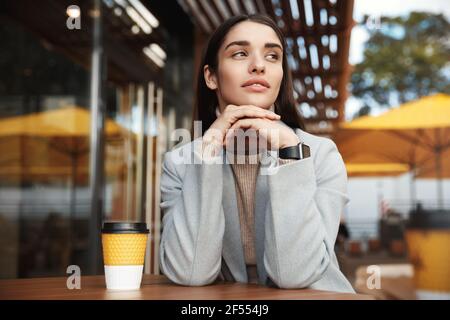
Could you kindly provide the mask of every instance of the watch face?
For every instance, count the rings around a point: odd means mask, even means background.
[[[310,147],[307,145],[303,143],[301,144],[302,154],[302,158],[306,158],[310,157]]]

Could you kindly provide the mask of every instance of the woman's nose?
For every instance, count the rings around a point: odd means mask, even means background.
[[[255,59],[251,64],[249,69],[250,73],[254,73],[258,74],[266,72],[265,71],[265,67],[264,62],[259,59]]]
[[[265,71],[265,66],[263,65],[255,65],[252,70],[252,73],[258,73],[256,74],[264,73]]]

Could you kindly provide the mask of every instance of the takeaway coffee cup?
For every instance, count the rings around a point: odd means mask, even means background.
[[[107,289],[118,290],[135,290],[139,289],[141,284],[146,247],[149,230],[147,228],[146,223],[128,222],[104,222],[102,232],[102,241],[105,275],[106,285]]]
[[[450,211],[446,210],[422,210],[411,212],[409,221],[407,225],[406,236],[410,261],[413,265],[414,273],[414,282],[416,290],[416,297],[419,299],[450,299]]]

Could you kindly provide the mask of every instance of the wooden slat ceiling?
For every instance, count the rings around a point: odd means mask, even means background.
[[[350,35],[354,22],[352,18],[353,6],[353,0],[178,0],[183,9],[193,18],[193,22],[206,34],[210,34],[220,23],[233,15],[242,14],[265,13],[272,17],[283,31],[286,37],[289,62],[292,72],[295,94],[299,108],[307,126],[307,131],[325,135],[333,134],[337,123],[344,120],[344,105],[348,94],[346,89],[351,70],[348,62]]]
[[[24,0],[18,1],[11,0],[1,3],[1,8],[6,18],[14,20],[34,34],[44,43],[46,47],[61,53],[75,61],[89,70],[91,61],[92,41],[92,0],[86,0]],[[129,5],[129,1],[108,1],[102,0],[103,20],[104,49],[107,59],[107,76],[109,80],[117,84],[124,84],[131,81],[144,82],[162,78],[162,69],[157,66],[143,53],[142,48],[152,43],[157,43],[161,45],[164,41],[164,37],[161,31],[161,27],[153,29],[151,33],[147,34],[141,31],[135,34],[131,30],[135,24],[125,12],[123,7],[119,3]],[[66,26],[66,8],[70,5],[79,5],[81,12],[81,30],[68,30]],[[113,4],[108,7],[106,3]]]

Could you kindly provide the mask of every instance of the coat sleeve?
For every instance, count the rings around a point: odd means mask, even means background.
[[[335,144],[332,140],[324,138],[320,143],[316,151],[317,154],[305,159],[295,161],[276,167],[276,171],[269,175],[270,204],[266,213],[264,264],[269,277],[279,288],[303,288],[308,287],[322,277],[330,264],[338,229],[341,212],[349,200],[347,196],[347,175],[345,166],[341,156]],[[317,158],[316,170],[313,156]]]
[[[174,160],[177,155],[175,150],[165,154],[162,168],[161,187],[161,201],[160,206],[163,212],[163,228],[160,246],[160,263],[162,271],[169,279],[178,284],[189,286],[198,286],[210,284],[217,278],[221,268],[222,243],[225,227],[225,223],[222,205],[222,166],[212,161],[208,163],[201,163],[201,157],[198,152],[192,152],[194,163],[186,163],[191,157],[178,157],[178,161]],[[183,163],[177,163],[181,158],[183,158]]]

